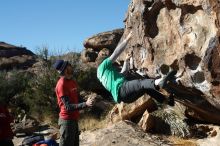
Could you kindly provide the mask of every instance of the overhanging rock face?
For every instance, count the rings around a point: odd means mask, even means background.
[[[192,1],[184,0],[133,0],[130,5],[125,22],[125,31],[124,35],[128,34],[131,29],[133,32],[133,36],[125,53],[129,51],[133,51],[134,57],[134,67],[138,69],[142,74],[146,74],[153,78],[159,75],[159,72],[165,73],[168,72],[168,68],[172,68],[178,71],[177,75],[181,85],[173,91],[181,91],[178,95],[180,100],[186,104],[190,104],[192,108],[196,108],[205,112],[217,114],[213,120],[220,124],[220,43],[219,45],[220,37],[220,2],[216,0],[196,0]],[[120,59],[124,60],[124,54],[123,53]]]

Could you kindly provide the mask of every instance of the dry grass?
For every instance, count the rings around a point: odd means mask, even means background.
[[[195,139],[184,139],[176,137],[171,136],[167,138],[169,141],[173,143],[173,146],[198,146],[198,144],[197,144]]]
[[[86,116],[88,117],[84,117],[79,120],[79,124],[80,130],[84,131],[91,130],[100,129],[106,127],[107,123],[107,121],[103,119],[98,119],[94,117],[90,116]]]

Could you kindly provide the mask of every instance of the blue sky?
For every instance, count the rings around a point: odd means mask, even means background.
[[[124,27],[123,21],[125,17],[128,7],[130,0],[1,0],[0,19],[1,17],[0,30],[0,40],[10,44],[27,47],[30,51],[36,52],[37,48],[44,46],[48,47],[50,51],[62,50],[63,54],[66,51],[75,51],[80,52],[83,48],[83,42],[86,38],[98,33]]]

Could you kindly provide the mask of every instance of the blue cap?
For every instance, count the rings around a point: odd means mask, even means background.
[[[53,65],[53,66],[60,74],[64,74],[63,73],[66,68],[68,64],[68,61],[60,60],[56,60],[56,61]]]

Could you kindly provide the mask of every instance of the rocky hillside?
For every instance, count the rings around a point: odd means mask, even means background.
[[[15,68],[20,69],[26,69],[32,66],[36,61],[35,54],[23,47],[19,47],[5,43],[6,42],[0,42],[0,70],[10,70]]]

